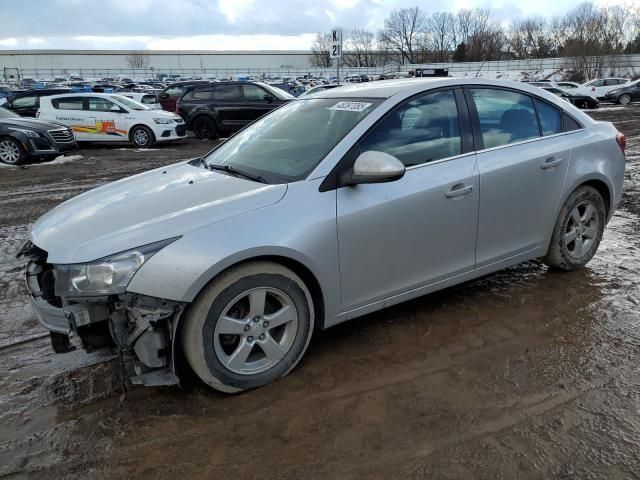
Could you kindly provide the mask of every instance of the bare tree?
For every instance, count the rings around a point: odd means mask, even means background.
[[[516,58],[542,58],[551,56],[553,49],[553,45],[551,40],[547,35],[547,24],[544,18],[527,18],[525,19],[513,21],[507,34],[507,43],[509,48]]]
[[[388,51],[392,51],[396,53],[401,64],[408,63],[418,63],[420,47],[422,39],[427,27],[426,16],[420,8],[416,7],[411,8],[405,8],[392,11],[389,17],[385,19],[383,29],[379,32],[378,37],[380,45]]]
[[[355,67],[376,67],[379,56],[376,51],[375,38],[375,34],[370,31],[362,29],[354,28],[347,36],[344,43],[343,58],[343,62],[346,66]]]
[[[444,62],[448,60],[450,55],[455,46],[455,17],[452,13],[446,12],[436,12],[429,17],[427,23],[428,33],[427,48],[433,53],[433,57],[436,62]]]
[[[133,69],[145,69],[149,68],[151,61],[150,56],[146,53],[142,51],[133,51],[126,56],[126,61],[129,67]]]
[[[454,34],[452,43],[456,45],[456,58],[460,59],[464,50],[464,60],[469,61],[476,61],[493,60],[501,58],[504,45],[505,45],[505,36],[502,27],[498,21],[493,18],[490,10],[482,9],[462,9],[457,12],[456,17]],[[464,42],[464,48],[460,47]]]
[[[332,63],[332,60],[330,56],[331,40],[331,35],[326,33],[317,33],[316,38],[311,47],[311,53],[310,62],[313,67],[324,68],[331,67]]]

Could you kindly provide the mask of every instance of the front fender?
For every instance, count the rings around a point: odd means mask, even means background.
[[[299,263],[313,274],[322,292],[327,320],[339,310],[339,273],[335,213],[335,191],[323,193],[318,192],[319,180],[290,184],[284,198],[277,203],[239,215],[230,217],[220,222],[200,228],[188,233],[156,254],[140,268],[128,286],[130,292],[182,302],[192,302],[205,285],[221,272],[233,265],[252,259],[268,256],[282,257]],[[309,196],[309,190],[313,190],[315,194]]]

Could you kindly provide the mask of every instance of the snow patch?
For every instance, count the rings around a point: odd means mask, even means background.
[[[53,160],[48,162],[32,163],[23,166],[26,167],[34,167],[54,165],[62,164],[67,163],[78,160],[84,158],[83,155],[69,155],[71,156],[60,155]],[[23,167],[22,165],[18,166],[5,164],[0,162],[0,167],[19,168]]]

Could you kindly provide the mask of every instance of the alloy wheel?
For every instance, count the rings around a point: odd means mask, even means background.
[[[583,257],[589,252],[597,237],[600,221],[596,207],[591,201],[584,201],[572,209],[566,224],[564,232],[564,243],[568,254],[572,257],[578,259]]]
[[[214,332],[214,350],[218,359],[227,369],[236,374],[249,375],[260,373],[270,369],[283,359],[293,345],[299,325],[298,313],[292,300],[285,292],[269,287],[253,288],[237,296],[227,304],[217,322]]]
[[[631,99],[629,95],[628,94],[624,94],[619,98],[620,104],[625,105],[629,104]]]
[[[147,132],[143,129],[141,128],[135,131],[133,135],[134,143],[138,146],[142,146],[140,147],[147,145],[147,144],[149,140],[149,136]]]
[[[13,141],[6,139],[1,141],[0,142],[0,161],[9,164],[17,164],[20,159],[21,154],[19,146]]]

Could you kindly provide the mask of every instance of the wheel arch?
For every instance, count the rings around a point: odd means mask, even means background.
[[[133,141],[132,135],[134,130],[138,127],[143,127],[150,131],[153,137],[153,141],[156,141],[155,134],[152,128],[142,123],[136,123],[129,128],[127,135],[129,141]]]
[[[189,130],[193,130],[193,125],[196,119],[200,117],[206,117],[210,119],[214,122],[216,129],[220,130],[221,126],[219,122],[216,114],[211,112],[207,110],[196,110],[189,115],[187,123],[187,127]]]
[[[590,186],[598,191],[598,192],[602,197],[604,201],[605,205],[606,213],[606,218],[608,219],[610,215],[611,203],[611,193],[610,188],[603,180],[599,179],[592,179],[584,182],[577,186],[578,189],[581,186]]]
[[[193,297],[194,299],[205,288],[230,269],[244,264],[262,261],[267,261],[279,264],[291,270],[302,279],[309,290],[312,298],[315,315],[314,331],[319,331],[325,329],[325,297],[321,285],[316,276],[309,267],[299,260],[288,256],[276,253],[277,254],[264,254],[247,257],[230,263],[220,269],[198,288]],[[178,316],[173,326],[173,333],[171,343],[171,352],[173,359],[173,365],[174,371],[182,370],[186,364],[183,353],[180,346],[181,342],[183,319],[193,300],[192,300]]]

